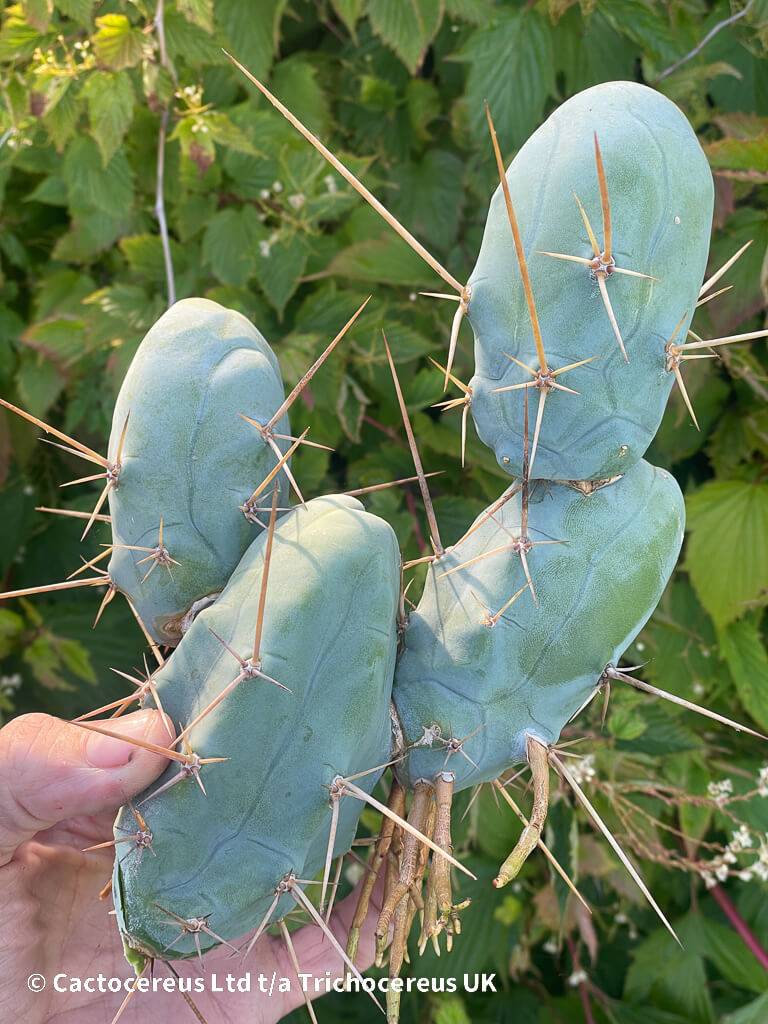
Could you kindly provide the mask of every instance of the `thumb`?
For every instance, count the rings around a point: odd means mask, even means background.
[[[44,714],[27,714],[13,720],[0,731],[0,777],[6,782],[0,791],[0,866],[8,862],[18,847],[37,833],[73,816],[114,810],[145,788],[161,773],[167,763],[164,757],[131,744],[79,728],[75,725]],[[168,733],[160,711],[144,710],[109,721],[110,731],[163,746],[168,745]]]

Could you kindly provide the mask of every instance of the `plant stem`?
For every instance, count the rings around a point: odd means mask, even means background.
[[[717,885],[709,890],[710,895],[714,898],[729,921],[744,943],[760,964],[768,972],[768,954],[764,949],[723,888]]]

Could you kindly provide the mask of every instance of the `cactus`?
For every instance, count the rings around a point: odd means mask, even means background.
[[[246,414],[264,426],[284,402],[284,394],[277,360],[264,338],[243,315],[204,298],[180,300],[158,320],[143,340],[123,382],[115,406],[108,452],[111,463],[120,466],[119,475],[108,478],[120,486],[107,486],[113,538],[108,573],[115,587],[129,598],[156,641],[177,644],[190,611],[213,599],[223,588],[252,538],[261,513],[247,504],[256,484],[263,480],[288,448],[289,422],[285,413],[276,421],[270,443],[237,413]],[[287,501],[287,480],[280,474],[280,506]]]
[[[292,879],[311,879],[324,865],[327,853],[334,856],[349,850],[363,803],[337,794],[338,779],[365,772],[358,785],[370,792],[390,755],[390,696],[395,654],[400,561],[395,535],[384,521],[366,512],[355,498],[336,496],[313,499],[281,518],[273,532],[254,539],[216,604],[200,613],[171,660],[153,677],[159,704],[181,729],[171,747],[178,753],[160,780],[117,816],[115,837],[119,842],[113,885],[118,922],[130,949],[152,957],[185,957],[258,928],[279,891],[285,893],[270,911],[275,920],[295,905]],[[205,920],[205,928],[185,927],[183,921]],[[136,840],[148,830],[151,840]]]
[[[409,619],[395,680],[394,697],[409,754],[396,768],[401,784],[412,785],[419,778],[430,779],[451,766],[457,790],[496,778],[514,763],[526,760],[526,736],[533,735],[548,745],[556,742],[563,727],[601,686],[605,667],[616,664],[654,610],[674,567],[683,538],[684,507],[680,491],[673,477],[641,460],[620,480],[587,492],[573,485],[538,481],[532,485],[530,500],[516,483],[476,520],[464,537],[430,565],[423,596]]]
[[[634,83],[612,82],[590,88],[563,103],[522,147],[505,174],[513,198],[539,315],[537,326],[530,323],[524,279],[518,272],[502,186],[493,195],[478,259],[467,285],[470,295],[467,314],[475,335],[475,374],[471,381],[472,413],[479,436],[495,453],[499,464],[514,477],[521,475],[522,411],[519,388],[536,388],[541,406],[549,398],[531,453],[532,475],[552,479],[603,480],[627,471],[645,452],[659,426],[674,378],[667,366],[667,345],[676,329],[684,339],[694,313],[706,265],[713,209],[713,184],[708,162],[688,121],[675,104],[656,91]]]

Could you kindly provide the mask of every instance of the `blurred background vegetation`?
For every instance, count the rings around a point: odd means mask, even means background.
[[[525,3],[482,0],[176,0],[164,4],[164,48],[154,5],[137,0],[29,0],[4,7],[0,35],[0,394],[102,448],[119,383],[141,337],[167,305],[168,285],[155,210],[158,142],[165,129],[165,201],[176,295],[205,295],[247,314],[274,345],[289,386],[370,291],[375,298],[292,417],[336,452],[302,449],[295,466],[306,495],[353,487],[412,474],[379,337],[384,325],[401,370],[426,469],[443,471],[433,488],[443,538],[450,542],[507,484],[490,454],[471,436],[466,471],[459,468],[459,417],[429,411],[441,395],[441,376],[427,361],[445,355],[451,308],[416,294],[440,282],[227,63],[222,46],[236,55],[333,147],[454,274],[464,281],[475,261],[495,172],[481,109],[487,97],[508,159],[558,102],[595,82],[623,78],[653,84],[685,108],[716,173],[717,196],[711,266],[716,267],[749,238],[755,243],[724,281],[736,287],[699,311],[694,328],[706,337],[764,326],[768,235],[768,1],[543,0]],[[488,969],[498,973],[498,995],[412,995],[404,1001],[403,1022],[546,1024],[764,1024],[768,1019],[768,909],[768,759],[765,746],[626,689],[613,694],[604,726],[597,706],[566,731],[585,759],[574,764],[590,795],[634,857],[686,944],[678,950],[566,793],[555,794],[547,839],[595,910],[581,914],[541,857],[531,859],[516,884],[498,893],[487,883],[519,831],[511,814],[483,792],[458,827],[457,844],[482,880],[452,956],[412,958],[411,973],[441,977]],[[768,664],[763,631],[768,575],[768,382],[763,341],[693,364],[687,380],[703,429],[695,431],[676,392],[649,459],[672,470],[686,493],[689,527],[684,556],[662,605],[630,653],[653,683],[768,732]],[[123,694],[110,666],[128,670],[140,657],[143,640],[119,599],[92,631],[98,599],[87,590],[0,606],[0,716],[36,709],[69,716]],[[96,494],[59,490],[59,481],[81,475],[79,464],[37,439],[32,427],[0,413],[0,567],[5,590],[64,578],[109,537],[102,526],[80,547],[78,522],[36,512],[35,506],[90,507]],[[407,558],[420,555],[425,531],[416,492],[398,489],[375,495],[368,504],[395,527]],[[366,997],[335,996],[317,1007],[324,1022],[368,1020]],[[471,336],[463,327],[456,372],[472,376]],[[731,18],[694,56],[677,66],[719,23]]]

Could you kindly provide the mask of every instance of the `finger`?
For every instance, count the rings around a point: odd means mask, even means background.
[[[0,731],[0,776],[5,781],[0,793],[0,866],[8,862],[17,848],[37,833],[75,815],[90,815],[117,808],[149,785],[161,772],[167,763],[165,758],[128,743],[81,729],[74,725],[44,714],[28,714],[13,720]],[[132,737],[165,746],[169,740],[166,725],[159,711],[144,710],[110,721],[110,729]]]

